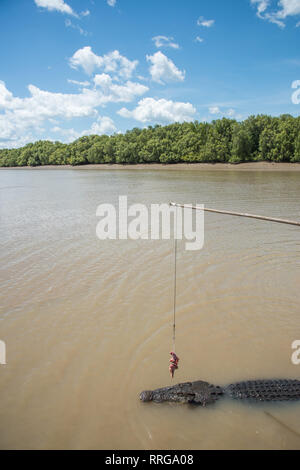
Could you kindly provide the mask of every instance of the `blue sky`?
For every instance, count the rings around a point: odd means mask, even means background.
[[[136,127],[194,120],[207,121],[225,116],[241,120],[252,114],[265,113],[273,115],[289,113],[297,117],[300,107],[300,60],[299,47],[300,25],[300,0],[100,0],[0,0],[0,34],[2,47],[0,53],[0,147],[17,147],[38,139],[48,139],[69,142],[83,135],[120,132]]]

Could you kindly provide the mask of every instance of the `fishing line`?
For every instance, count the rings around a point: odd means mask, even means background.
[[[174,292],[173,319],[173,351],[176,352],[176,348],[175,344],[176,340],[176,306],[177,286],[177,207],[175,208],[174,221],[174,272]]]

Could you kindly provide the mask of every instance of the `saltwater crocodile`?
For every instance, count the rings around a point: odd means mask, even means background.
[[[223,387],[213,385],[203,381],[199,381],[182,383],[172,386],[161,388],[151,391],[142,391],[139,398],[143,402],[148,402],[152,401],[157,403],[168,402],[187,403],[200,405],[204,406],[215,403],[219,398],[225,395],[235,399],[246,399],[258,402],[273,401],[291,401],[300,400],[300,380],[286,380],[277,379],[273,380],[258,380],[239,382]]]

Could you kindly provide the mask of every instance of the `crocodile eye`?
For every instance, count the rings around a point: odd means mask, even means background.
[[[152,401],[153,397],[152,395],[152,391],[145,391],[141,392],[140,396],[140,400],[143,402],[147,402]]]

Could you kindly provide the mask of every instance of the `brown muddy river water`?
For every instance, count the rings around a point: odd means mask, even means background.
[[[186,405],[139,403],[139,391],[170,385],[168,362],[172,343],[173,273],[173,240],[99,240],[96,236],[96,207],[103,202],[117,204],[119,195],[128,195],[128,202],[149,204],[173,201],[185,203],[202,203],[210,207],[300,220],[300,172],[178,171],[142,170],[106,171],[78,169],[74,170],[5,170],[0,172],[1,311],[0,316],[0,339],[6,343],[6,365],[0,365],[0,448],[5,449],[267,449],[300,449],[300,403],[254,404],[225,399],[210,407],[192,408]],[[206,213],[204,249],[197,251],[186,251],[184,241],[178,242],[177,352],[180,357],[180,367],[175,376],[175,382],[203,379],[219,385],[247,379],[264,378],[300,378],[300,366],[292,363],[292,342],[300,338],[300,228]]]

